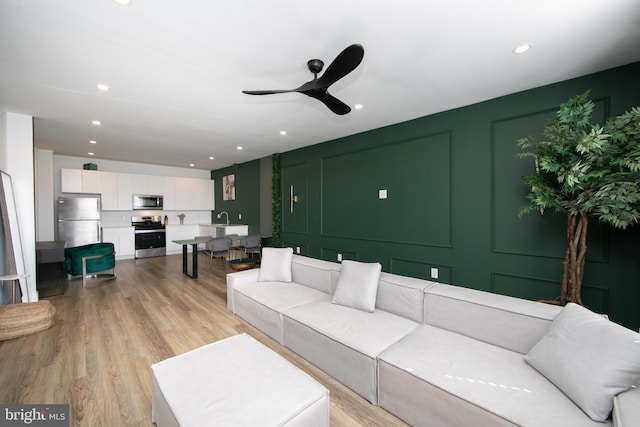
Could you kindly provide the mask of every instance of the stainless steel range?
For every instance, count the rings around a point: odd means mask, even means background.
[[[134,227],[135,239],[135,258],[141,258],[162,256],[166,256],[166,231],[160,216],[132,216],[131,220]]]

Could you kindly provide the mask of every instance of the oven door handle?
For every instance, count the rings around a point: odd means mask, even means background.
[[[166,230],[160,229],[152,229],[150,230],[134,230],[135,234],[150,233],[166,233]]]

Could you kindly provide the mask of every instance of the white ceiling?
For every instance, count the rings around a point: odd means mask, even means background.
[[[34,116],[36,146],[60,154],[86,157],[91,150],[97,158],[185,167],[215,169],[392,124],[633,62],[640,61],[640,0],[325,0],[312,3],[298,0],[134,0],[127,8],[108,0],[0,0],[0,110]],[[359,102],[365,106],[344,116],[333,115],[321,102],[296,93],[254,97],[240,93],[244,90],[296,88],[313,77],[305,65],[309,59],[320,58],[328,65],[342,49],[355,42],[363,45],[366,54],[359,68],[329,88],[329,92],[351,106]],[[526,42],[534,46],[527,54],[515,55],[511,50]],[[96,83],[106,83],[112,88],[107,94],[96,90]],[[104,122],[98,129],[89,122],[95,118]]]

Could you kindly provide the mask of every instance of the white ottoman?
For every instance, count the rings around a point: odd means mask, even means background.
[[[329,426],[329,393],[327,389],[283,358],[248,335],[240,334],[199,348],[152,365],[153,396],[152,409],[152,420],[160,427],[175,426]]]

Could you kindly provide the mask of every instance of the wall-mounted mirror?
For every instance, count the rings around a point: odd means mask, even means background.
[[[1,179],[0,182],[0,203],[1,223],[0,232],[0,276],[5,276],[25,273],[25,266],[14,193],[10,175],[0,170]],[[27,296],[27,286],[26,279],[20,279],[20,288],[22,295]],[[11,301],[11,295],[9,291],[8,302],[6,297],[0,300],[0,304],[5,304]],[[3,285],[3,289],[2,296],[6,295]],[[19,301],[19,296],[17,296],[15,301]]]

